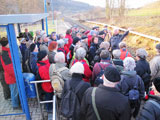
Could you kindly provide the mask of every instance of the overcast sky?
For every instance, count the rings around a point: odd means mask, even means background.
[[[156,1],[158,0],[126,0],[127,2],[126,8],[127,7],[132,8],[136,8],[141,7],[152,2]],[[96,6],[105,7],[105,1],[107,0],[76,0],[74,1],[79,1],[87,3],[91,5]]]

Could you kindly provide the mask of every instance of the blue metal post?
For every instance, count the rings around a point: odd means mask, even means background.
[[[46,33],[48,36],[48,24],[47,17],[45,18],[46,26]],[[44,0],[44,12],[47,13],[47,9],[46,0]]]
[[[21,102],[21,104],[22,108],[26,115],[26,119],[29,120],[31,120],[28,104],[26,94],[24,82],[22,72],[21,66],[19,53],[19,49],[17,43],[15,31],[14,26],[13,24],[8,24],[7,30],[8,38],[11,54],[13,64],[16,80],[17,85],[18,89]]]
[[[45,30],[44,25],[44,19],[42,19],[41,22],[42,26],[42,30]]]

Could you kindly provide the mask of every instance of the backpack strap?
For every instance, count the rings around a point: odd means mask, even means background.
[[[160,111],[160,103],[159,105],[156,101],[152,100],[149,100],[147,101],[151,103],[158,108]]]
[[[99,66],[101,70],[103,70],[102,66],[99,64],[97,65]]]
[[[126,58],[127,57],[129,52],[127,50],[125,57]]]
[[[96,115],[97,119],[100,120],[101,120],[96,106],[95,97],[95,93],[97,88],[95,86],[92,91],[92,96],[91,94],[92,98],[92,106]]]
[[[67,68],[65,67],[61,67],[63,68],[58,68],[60,69],[56,70],[56,72],[60,73],[65,70],[67,70]]]

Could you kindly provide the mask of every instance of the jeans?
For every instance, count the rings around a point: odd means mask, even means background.
[[[53,100],[53,93],[49,93],[45,92],[45,99],[46,101],[51,100]],[[47,112],[52,112],[53,107],[53,103],[46,103],[46,106]]]
[[[19,103],[19,98],[18,89],[16,83],[14,84],[9,84],[9,86],[11,93],[11,99],[13,108],[18,107],[19,107],[20,101]]]

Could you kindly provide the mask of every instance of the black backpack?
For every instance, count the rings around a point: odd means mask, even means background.
[[[135,83],[132,89],[130,90],[129,91],[129,96],[128,97],[131,104],[131,107],[134,108],[137,104],[139,100],[140,94],[139,95],[138,84],[138,78],[135,82]]]
[[[76,89],[72,89],[71,85],[70,84],[70,80],[66,81],[66,89],[67,87],[66,91],[67,90],[65,94],[63,91],[64,95],[62,95],[61,106],[61,107],[60,111],[63,116],[67,118],[71,118],[73,119],[77,117],[77,119],[76,120],[79,118],[80,108],[80,102],[77,96],[78,91],[80,90],[83,85],[83,81],[80,82],[76,87]]]
[[[102,84],[103,84],[103,81],[102,76],[104,73],[104,71],[100,64],[98,64],[101,70],[95,80],[95,85],[99,86],[97,85]],[[108,63],[108,66],[105,67],[107,67],[111,64]]]

